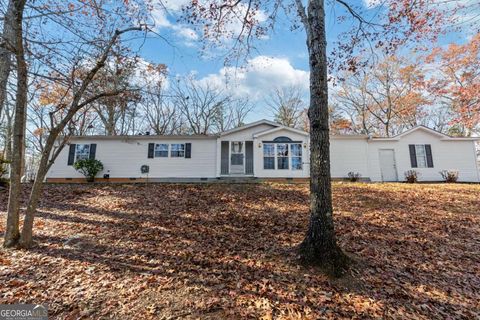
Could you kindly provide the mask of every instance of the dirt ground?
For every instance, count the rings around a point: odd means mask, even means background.
[[[342,280],[329,279],[313,268],[298,265],[295,247],[303,240],[308,220],[308,186],[295,184],[109,185],[47,185],[35,225],[36,246],[30,251],[0,249],[0,303],[48,303],[51,319],[246,319],[356,319],[375,318],[398,319],[480,319],[480,185],[452,184],[372,184],[334,183],[335,219],[339,243],[357,262]],[[0,235],[4,233],[7,198],[6,191],[0,191]]]

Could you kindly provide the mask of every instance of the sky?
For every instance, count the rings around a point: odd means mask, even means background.
[[[185,24],[178,21],[181,8],[189,0],[163,0],[164,8],[158,6],[154,8],[152,14],[155,24],[155,31],[163,37],[151,35],[141,47],[139,53],[142,58],[151,62],[167,64],[170,77],[194,74],[198,80],[212,83],[237,96],[248,96],[255,106],[254,111],[248,116],[247,121],[253,121],[263,118],[272,119],[272,113],[266,106],[265,100],[269,93],[276,88],[295,86],[301,88],[307,97],[309,76],[307,49],[305,44],[306,38],[303,29],[291,30],[291,21],[284,15],[280,15],[274,30],[266,37],[255,41],[255,50],[247,57],[237,62],[238,67],[225,65],[224,57],[220,56],[214,51],[206,55],[201,53],[202,44],[199,34]],[[339,24],[333,19],[341,13],[338,8],[334,9],[330,8],[327,12],[327,43],[331,46],[340,33],[348,29],[353,22]],[[446,45],[452,42],[462,43],[467,41],[470,36],[467,31],[448,35],[441,39],[440,45]],[[358,0],[358,5],[372,15],[381,13],[377,5],[378,0]],[[233,31],[239,29],[239,24],[232,22],[231,27]],[[457,0],[463,3],[467,4],[475,0]],[[267,19],[260,12],[258,20]]]

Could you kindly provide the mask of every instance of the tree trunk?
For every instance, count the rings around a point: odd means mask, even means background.
[[[22,233],[20,239],[20,246],[23,248],[30,248],[33,243],[32,239],[33,231],[33,226],[34,218],[40,197],[42,193],[44,184],[43,183],[45,177],[47,173],[49,168],[48,163],[52,149],[54,145],[55,140],[58,134],[54,134],[50,133],[43,151],[39,166],[32,189],[30,195],[26,211],[25,218],[22,229]]]
[[[2,114],[2,110],[6,102],[6,93],[8,80],[11,69],[12,61],[12,53],[14,45],[15,39],[13,26],[14,20],[14,6],[13,1],[9,1],[8,7],[5,16],[3,32],[2,39],[3,40],[0,44],[0,115]]]
[[[24,153],[24,141],[25,115],[27,103],[27,68],[24,56],[23,39],[23,27],[22,25],[25,0],[13,1],[14,5],[13,14],[14,12],[13,26],[15,37],[15,51],[17,75],[17,80],[15,113],[13,129],[13,150],[12,155],[9,197],[4,247],[12,247],[17,244],[19,237],[19,215],[21,191],[21,175]]]
[[[342,274],[348,263],[348,259],[337,245],[334,228],[332,198],[330,166],[328,105],[328,91],[325,22],[324,0],[310,0],[307,15],[307,44],[309,52],[310,74],[310,104],[308,112],[310,124],[310,204],[310,220],[306,236],[300,246],[300,256],[305,263],[318,265],[327,272],[337,276]]]

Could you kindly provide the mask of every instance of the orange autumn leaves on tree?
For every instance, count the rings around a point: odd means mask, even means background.
[[[429,88],[432,93],[439,98],[449,107],[454,114],[452,123],[462,126],[463,134],[469,136],[479,129],[480,121],[480,33],[477,33],[470,41],[462,45],[454,44],[450,44],[447,49],[438,48],[434,49],[431,54],[425,60],[432,65],[433,75],[429,83]]]

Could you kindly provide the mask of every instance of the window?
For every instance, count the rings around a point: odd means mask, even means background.
[[[292,170],[302,170],[302,145],[300,144],[291,144],[291,156]]]
[[[169,145],[167,144],[156,144],[155,147],[154,156],[157,157],[168,157],[168,149]]]
[[[76,146],[75,157],[76,161],[85,159],[89,159],[90,155],[90,144],[77,144]]]
[[[236,141],[231,143],[231,165],[238,165],[242,166],[243,164],[243,142],[240,142]]]
[[[264,143],[263,145],[264,165],[264,169],[275,169],[275,145],[272,143]]]
[[[185,157],[185,144],[171,144],[171,157]]]
[[[417,163],[417,167],[420,168],[426,168],[427,166],[427,157],[426,152],[425,145],[415,145],[415,150]]]
[[[289,145],[285,143],[279,144],[281,143],[277,144],[276,143],[277,153],[276,151],[277,157],[277,169],[289,169],[289,151],[288,153]]]
[[[231,152],[234,153],[243,153],[243,142],[238,142],[236,141],[231,143]]]

